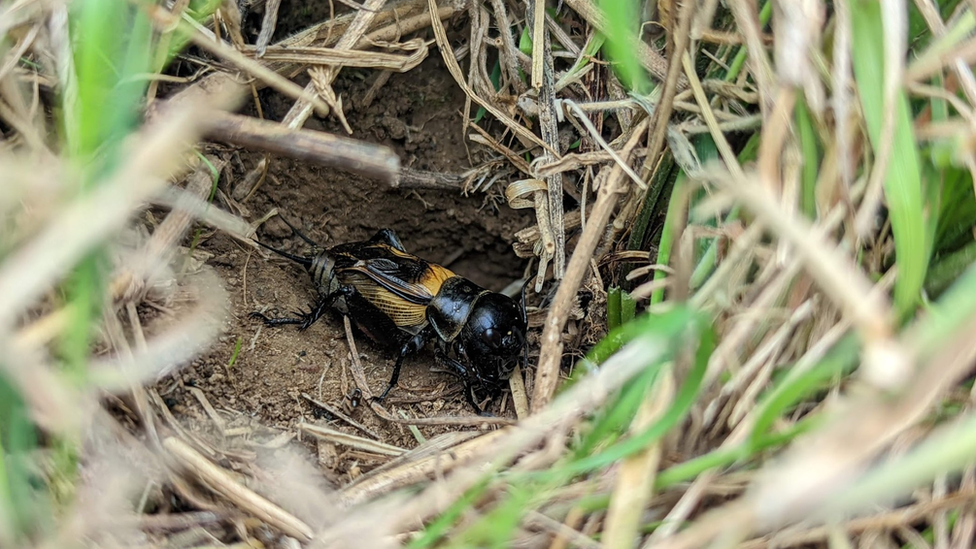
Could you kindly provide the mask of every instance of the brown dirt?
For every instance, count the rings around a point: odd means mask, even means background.
[[[210,261],[224,280],[233,298],[231,328],[209,354],[185,369],[177,383],[166,383],[158,389],[181,419],[205,419],[203,408],[187,387],[198,387],[217,410],[236,418],[230,426],[256,424],[292,432],[299,421],[326,421],[320,410],[300,397],[303,392],[341,409],[345,395],[355,386],[348,371],[350,359],[341,316],[328,313],[303,334],[293,326],[267,328],[247,314],[271,306],[284,313],[309,306],[316,293],[302,267],[279,258],[266,259],[217,232],[198,246],[214,255]],[[328,168],[272,157],[268,178],[256,194],[243,204],[251,222],[275,206],[315,241],[327,246],[367,238],[380,228],[394,228],[409,251],[447,267],[496,292],[523,274],[524,263],[511,250],[511,236],[532,222],[532,215],[511,210],[501,200],[441,191],[401,191]],[[398,152],[404,165],[427,170],[457,173],[470,166],[460,133],[460,112],[465,99],[436,54],[408,74],[394,74],[368,108],[359,102],[375,76],[344,70],[335,86],[342,95],[354,137],[391,146]],[[447,373],[432,371],[434,356],[429,348],[407,359],[398,385],[386,402],[394,413],[414,417],[473,414],[459,392],[460,383]],[[369,384],[374,391],[382,391],[392,371],[394,356],[361,335],[356,338]],[[340,481],[374,464],[359,454],[307,441],[322,463]],[[351,415],[378,433],[384,442],[407,448],[418,445],[407,426],[387,424],[362,405]],[[258,236],[269,244],[301,255],[309,248],[276,217],[259,229]],[[222,178],[223,188],[231,187],[261,160],[263,153],[235,151]],[[260,95],[265,117],[280,120],[292,103],[268,90]],[[335,120],[311,119],[306,127],[342,134]],[[514,416],[508,394],[490,407],[496,414]],[[448,429],[441,427],[419,427],[426,439]],[[340,421],[327,421],[330,427],[361,435]],[[237,341],[242,346],[235,362],[229,367]]]

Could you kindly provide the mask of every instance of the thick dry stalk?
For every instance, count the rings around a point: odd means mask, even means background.
[[[265,3],[265,11],[260,32],[256,42],[257,57],[263,56],[268,46],[276,28],[278,16],[278,12],[281,4],[281,0],[267,0]]]
[[[249,148],[266,151],[301,160],[337,168],[392,184],[396,180],[399,169],[399,158],[396,153],[387,147],[362,141],[311,130],[291,129],[281,124],[235,114],[222,114],[213,116],[206,135],[213,140],[222,141]]]
[[[225,210],[215,207],[205,198],[201,198],[182,189],[170,186],[165,188],[156,196],[151,199],[153,204],[189,213],[195,220],[239,239],[246,239],[253,235],[254,227],[242,218]],[[252,246],[257,248],[256,244]]]
[[[486,447],[490,447],[508,432],[499,430],[462,443],[453,447],[447,452],[439,453],[406,463],[343,489],[340,493],[341,501],[348,506],[363,502],[402,487],[410,486],[432,477],[435,473],[442,474],[449,471],[459,464],[465,463],[474,456],[483,454]]]
[[[531,411],[536,414],[545,408],[551,400],[557,386],[562,355],[562,333],[575,295],[590,264],[592,256],[609,220],[622,188],[623,171],[615,164],[607,168],[610,172],[598,191],[595,205],[567,267],[566,275],[558,288],[543,329],[540,359],[537,369]],[[649,125],[645,118],[632,132],[621,154],[626,163]]]
[[[402,55],[380,52],[345,50],[338,50],[333,48],[313,47],[269,47],[261,58],[267,61],[285,62],[309,65],[331,65],[388,70],[402,73],[411,70],[421,63],[428,56],[428,48],[419,39],[409,44],[404,44],[403,47],[413,46],[414,51],[409,55]]]
[[[552,149],[559,151],[558,114],[555,103],[554,72],[550,36],[545,30],[545,0],[535,0],[534,8],[537,13],[534,19],[536,27],[534,31],[536,35],[534,51],[540,54],[533,59],[533,88],[538,68],[539,96],[538,94],[540,132],[545,143]],[[563,177],[561,173],[555,173],[545,177],[548,189],[548,222],[554,246],[552,251],[553,277],[557,280],[562,279],[565,271],[565,230],[563,224]],[[541,163],[550,163],[557,160],[559,155],[544,151],[541,157]]]
[[[310,541],[314,533],[307,524],[268,500],[240,484],[226,472],[212,463],[181,440],[171,437],[163,440],[163,445],[178,462],[181,467],[191,472],[213,490],[231,501],[238,507],[288,535],[304,541]]]
[[[377,454],[396,457],[406,453],[405,449],[380,442],[349,434],[322,426],[305,423],[299,423],[298,429],[323,440],[351,447],[357,449]]]
[[[531,85],[534,89],[541,90],[543,83],[545,67],[547,63],[551,66],[552,61],[550,52],[548,51],[549,47],[548,37],[545,32],[545,0],[531,0],[531,6],[533,15],[532,22],[532,42],[533,46],[531,81]],[[538,47],[544,44],[548,47]]]

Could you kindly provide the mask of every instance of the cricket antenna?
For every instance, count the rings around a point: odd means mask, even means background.
[[[272,247],[261,242],[256,239],[251,239],[257,244],[273,252],[298,263],[308,268],[312,265],[313,261],[311,258],[295,255]]]
[[[279,212],[278,215],[282,220],[292,231],[292,232],[298,236],[307,243],[312,246],[316,248],[321,248],[322,246],[305,235],[301,232],[292,224]]]

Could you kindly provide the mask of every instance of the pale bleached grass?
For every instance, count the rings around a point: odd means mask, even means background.
[[[515,6],[503,1],[468,4],[475,44],[455,49],[438,17],[431,20],[443,58],[464,95],[523,142],[505,141],[481,127],[464,131],[501,154],[489,160],[539,180],[550,174],[521,155],[553,148],[521,122],[556,105],[572,105],[584,139],[601,157],[548,150],[561,175],[591,182],[575,190],[596,206],[578,214],[583,233],[546,317],[539,365],[525,374],[535,394],[519,424],[461,440],[438,440],[345,487],[329,487],[308,456],[286,450],[243,466],[247,482],[216,461],[203,438],[181,426],[148,385],[201,353],[219,332],[227,310],[226,295],[209,270],[178,277],[171,261],[191,219],[245,239],[253,226],[171,186],[194,167],[189,152],[202,131],[203,112],[229,103],[177,101],[127,142],[123,163],[88,194],[72,194],[74,171],[50,144],[38,111],[39,95],[13,66],[48,38],[57,75],[72,73],[62,12],[28,0],[0,9],[0,29],[9,30],[39,18],[17,36],[1,64],[0,117],[13,132],[4,136],[0,197],[4,259],[0,265],[0,368],[25,402],[31,421],[75,447],[82,466],[57,468],[44,480],[68,485],[68,510],[47,537],[25,543],[11,534],[15,509],[0,485],[0,545],[58,546],[82,539],[101,546],[162,543],[140,528],[144,507],[130,505],[163,485],[199,508],[227,509],[276,528],[278,546],[341,547],[593,546],[657,548],[825,544],[832,546],[922,544],[930,519],[935,547],[972,544],[974,520],[965,507],[972,495],[973,404],[959,388],[976,356],[972,271],[936,303],[920,305],[918,288],[931,259],[919,221],[940,211],[938,202],[923,205],[922,178],[903,170],[907,144],[950,143],[959,157],[969,152],[973,93],[971,8],[964,2],[946,22],[937,3],[916,1],[934,39],[907,62],[906,2],[884,3],[873,20],[863,4],[840,2],[831,15],[832,43],[821,31],[822,4],[808,1],[796,14],[734,3],[683,4],[666,22],[677,47],[668,60],[642,45],[639,62],[668,83],[668,92],[623,101],[623,88],[612,72],[603,72],[612,101],[561,103],[523,94],[540,75],[517,80],[551,43],[584,37],[544,31],[546,17],[523,20]],[[667,279],[643,281],[635,296],[669,295],[651,317],[640,317],[575,364],[573,385],[558,393],[565,326],[586,330],[585,320],[569,319],[579,288],[603,290],[598,265],[612,256],[641,210],[667,140],[687,185],[663,197],[670,256],[647,259],[634,278],[667,271]],[[101,340],[109,352],[89,362],[81,385],[61,371],[49,344],[71,329],[69,311],[49,296],[93,248],[133,246],[116,237],[147,203],[170,205],[173,229],[115,255],[125,263],[116,267]],[[274,72],[283,65],[248,57],[196,25],[193,39],[297,99],[295,113],[338,109],[330,68],[304,90]],[[134,305],[149,278],[168,278],[189,301],[167,329],[146,340]],[[557,94],[588,93],[581,79],[592,67],[584,46],[615,23],[593,2],[569,2],[587,36],[573,52],[577,73],[558,74]],[[919,140],[899,126],[899,100],[923,99],[945,119],[913,120]],[[363,12],[340,42],[343,49],[368,46],[360,39],[370,31],[400,40],[390,28],[372,29],[373,12]],[[132,403],[138,427],[122,427],[99,402],[110,391]],[[701,42],[713,24],[749,46],[715,48],[703,72]],[[761,144],[749,159],[728,135],[757,126]],[[506,77],[496,90],[486,80],[489,47],[498,47]],[[551,231],[540,231],[536,241],[521,242],[532,255],[553,257]],[[593,138],[595,111],[622,124],[612,138]],[[531,56],[517,52],[511,25],[530,31],[538,43]],[[540,227],[564,227],[568,219],[540,206]],[[870,58],[864,31],[877,31],[882,26],[880,57]],[[715,249],[711,276],[695,244]],[[884,66],[884,78],[868,84],[862,69]],[[506,31],[494,46],[483,39],[501,21]],[[877,204],[890,205],[889,220],[877,227]],[[926,165],[936,172],[973,167],[965,158],[956,166]],[[798,129],[801,108],[813,126],[806,137]],[[949,89],[943,76],[952,72],[962,93]],[[427,2],[439,15],[461,9]],[[773,15],[771,45],[761,20]],[[115,308],[125,309],[131,344]],[[183,97],[209,97],[193,84]],[[459,66],[465,54],[473,67],[466,76]],[[945,479],[963,469],[958,487]],[[533,194],[533,207],[554,197]],[[399,16],[380,11],[385,26]]]

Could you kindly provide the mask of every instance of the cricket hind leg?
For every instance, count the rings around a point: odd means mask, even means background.
[[[299,331],[303,332],[324,315],[326,310],[333,305],[338,298],[349,295],[354,291],[351,287],[343,286],[331,294],[324,296],[317,300],[308,312],[302,311],[297,311],[292,313],[295,317],[272,318],[257,312],[250,313],[249,317],[261,319],[266,326],[273,327],[285,325],[299,325]]]

